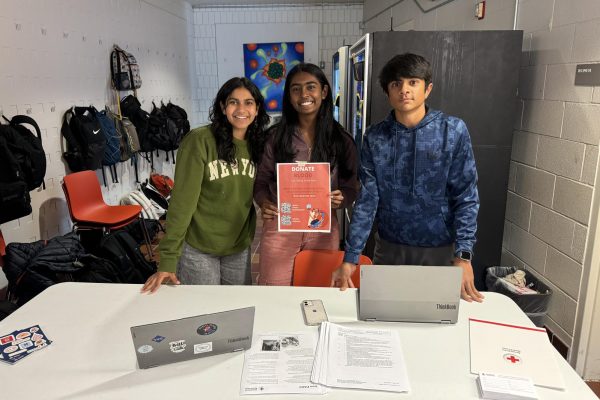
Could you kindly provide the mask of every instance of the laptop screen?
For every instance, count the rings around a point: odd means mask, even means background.
[[[462,271],[461,267],[442,266],[375,265],[361,267],[361,279],[359,293],[359,315],[361,320],[372,320],[414,322],[453,323],[457,322],[462,278]]]
[[[139,367],[144,369],[160,365],[246,349],[251,348],[255,307],[245,308],[166,321],[131,327],[131,332]]]

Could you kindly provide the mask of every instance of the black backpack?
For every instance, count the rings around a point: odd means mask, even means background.
[[[120,105],[122,114],[130,120],[133,124],[135,126],[140,146],[140,151],[145,152],[150,152],[155,149],[148,136],[149,113],[142,109],[139,101],[134,95],[129,95],[121,99]]]
[[[33,190],[43,185],[45,190],[44,179],[46,171],[46,156],[42,144],[42,140],[40,128],[34,119],[24,115],[16,115],[10,120],[3,116],[3,118],[10,124],[6,127],[4,127],[1,134],[7,139],[7,143],[11,152],[19,164],[25,181],[29,190]],[[27,124],[35,128],[36,136],[27,128],[22,124]]]
[[[31,201],[29,191],[19,164],[16,158],[13,154],[5,137],[2,132],[11,128],[4,125],[0,125],[0,224],[17,219],[32,213]]]
[[[179,142],[190,130],[190,125],[186,111],[181,107],[170,102],[165,106],[164,106],[167,117],[173,121],[178,130]]]
[[[106,146],[106,141],[101,125],[96,116],[96,110],[92,107],[73,107],[64,113],[61,134],[66,141],[66,148],[62,155],[72,172],[77,172],[85,170],[95,170],[101,168]]]
[[[150,115],[148,133],[151,141],[156,149],[163,150],[167,152],[177,149],[181,138],[178,138],[178,129],[174,121],[167,117],[166,109],[164,105],[159,108],[152,102],[153,107]]]
[[[129,283],[144,283],[150,275],[156,272],[156,264],[153,262],[148,262],[140,251],[139,245],[133,237],[127,232],[123,230],[119,230],[102,237],[99,247],[95,251],[96,256],[107,259],[116,264],[121,273],[122,282]]]

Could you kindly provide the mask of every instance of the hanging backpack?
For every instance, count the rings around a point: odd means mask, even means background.
[[[6,139],[10,150],[20,166],[23,177],[30,191],[36,189],[42,184],[45,190],[44,178],[46,171],[46,156],[42,144],[41,132],[39,127],[35,120],[25,115],[16,115],[10,120],[3,116],[9,125],[3,129],[2,134]],[[22,124],[27,124],[33,127],[36,133],[36,136],[27,128]]]
[[[2,133],[11,128],[5,125],[0,125],[0,224],[17,219],[32,213],[31,200],[27,184],[25,180],[20,166],[12,152],[5,137]]]
[[[179,136],[177,146],[181,140],[190,130],[190,125],[186,111],[181,107],[170,102],[165,106],[165,111],[168,118],[174,121],[176,127],[178,131],[178,138]]]
[[[99,121],[96,117],[96,110],[92,107],[73,107],[66,111],[63,118],[61,133],[66,142],[66,149],[62,154],[72,172],[77,172],[85,170],[95,170],[101,167],[106,145],[106,140]]]
[[[117,130],[114,122],[108,114],[109,110],[98,111],[94,109],[96,117],[101,125],[103,134],[104,134],[106,141],[106,145],[102,161],[102,164],[106,166],[111,166],[121,161],[120,147],[121,137]]]
[[[141,88],[142,81],[140,75],[139,66],[135,57],[130,53],[123,50],[115,44],[111,53],[111,74],[113,86],[118,90],[132,90]]]
[[[117,132],[120,137],[120,160],[124,161],[128,160],[137,153],[140,149],[139,141],[135,127],[128,118],[124,117],[119,118],[118,115],[107,110],[108,115],[115,125]]]
[[[150,117],[149,113],[142,109],[139,101],[134,95],[129,95],[121,99],[120,105],[122,114],[130,120],[135,127],[139,141],[140,147],[140,151],[145,152],[152,152],[155,148],[148,137],[148,126]]]

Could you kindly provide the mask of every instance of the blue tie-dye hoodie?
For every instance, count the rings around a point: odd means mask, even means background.
[[[476,166],[466,124],[460,119],[429,108],[427,113],[417,126],[409,128],[396,121],[393,110],[384,121],[368,127],[361,151],[360,172],[361,189],[355,204],[346,245],[344,261],[356,264],[370,233],[376,215],[380,238],[390,242],[412,246],[429,247],[443,246],[454,243],[456,251],[473,251],[477,225],[476,221],[479,207]]]

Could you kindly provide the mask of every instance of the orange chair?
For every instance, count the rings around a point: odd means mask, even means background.
[[[337,250],[302,250],[296,256],[294,261],[293,282],[293,286],[326,287],[330,286],[332,272],[342,263],[344,252]],[[356,288],[360,286],[360,265],[371,265],[372,261],[368,256],[361,255],[359,261],[359,266],[351,278]]]
[[[73,230],[93,230],[100,229],[104,233],[121,228],[133,222],[139,218],[142,222],[144,236],[150,255],[152,255],[148,234],[146,230],[142,213],[142,207],[138,205],[108,205],[104,201],[99,183],[95,171],[87,170],[70,174],[65,176],[62,185],[71,218],[74,225]]]

